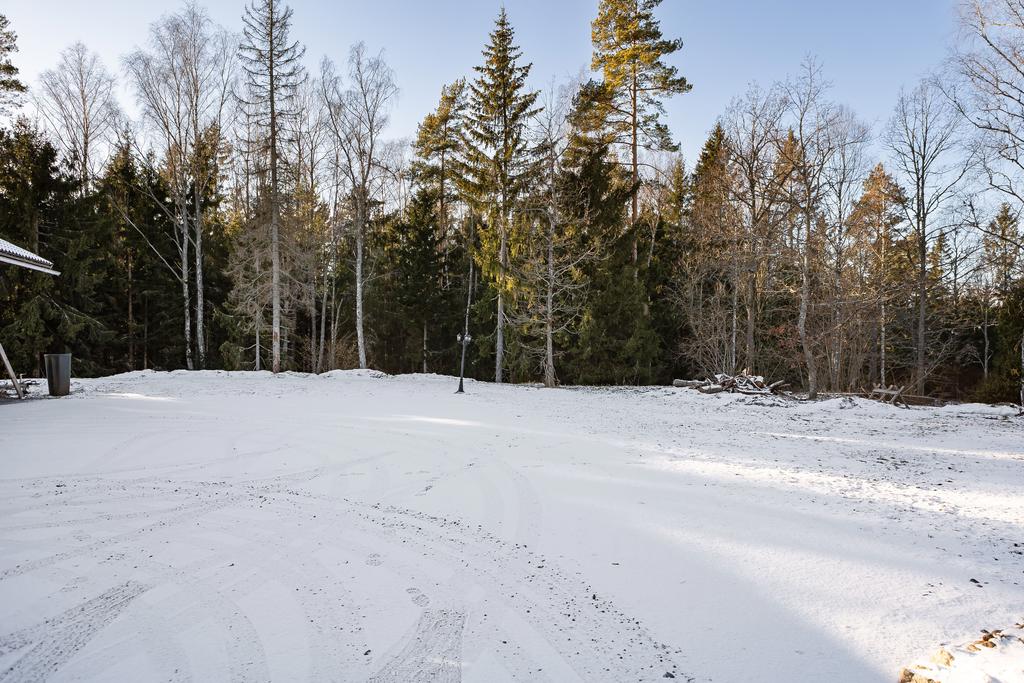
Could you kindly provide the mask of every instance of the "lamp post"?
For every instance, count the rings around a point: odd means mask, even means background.
[[[467,331],[464,333],[458,333],[457,338],[462,347],[460,369],[459,385],[456,393],[459,394],[464,393],[464,372],[466,352],[467,345],[472,341],[472,338]]]
[[[467,285],[467,294],[464,324],[464,331],[456,336],[462,347],[461,354],[459,385],[456,393],[460,394],[464,393],[464,374],[466,354],[466,349],[472,338],[469,333],[469,321],[472,304],[472,300],[474,280],[474,264],[472,255],[469,256],[469,269]],[[471,223],[470,244],[472,244],[472,225]]]

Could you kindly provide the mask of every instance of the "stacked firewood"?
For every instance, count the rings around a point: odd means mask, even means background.
[[[736,375],[716,374],[713,379],[693,380],[674,380],[673,386],[683,388],[692,388],[704,394],[713,394],[726,392],[753,395],[768,395],[778,393],[790,385],[783,380],[767,383],[763,376],[750,375],[744,372]]]

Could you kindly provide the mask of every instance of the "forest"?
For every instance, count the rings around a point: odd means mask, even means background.
[[[874,127],[833,97],[827,71],[813,55],[776,83],[752,84],[721,112],[695,160],[683,160],[663,105],[669,98],[698,96],[678,65],[694,58],[657,17],[661,0],[596,0],[589,72],[542,87],[531,80],[532,63],[517,43],[513,15],[500,10],[476,63],[451,76],[411,140],[388,135],[401,81],[381,52],[359,42],[343,58],[314,61],[292,30],[292,10],[276,0],[253,0],[231,28],[215,24],[201,5],[190,2],[155,20],[119,65],[106,64],[82,42],[68,46],[34,83],[19,76],[17,27],[0,14],[0,236],[53,261],[61,276],[0,268],[0,336],[15,367],[40,375],[42,352],[72,352],[76,375],[95,376],[151,368],[321,372],[351,368],[458,375],[464,350],[466,377],[514,383],[641,385],[743,371],[789,382],[809,394],[859,391],[875,385],[908,387],[908,393],[960,400],[1024,402],[1024,3],[1019,0],[962,0],[957,37],[931,75],[901,91],[888,121]],[[121,84],[132,94],[131,108],[118,100]]]

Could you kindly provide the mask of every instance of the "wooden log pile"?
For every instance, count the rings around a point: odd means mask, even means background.
[[[680,388],[692,388],[704,394],[714,394],[726,392],[750,395],[767,395],[776,394],[790,386],[783,379],[772,383],[767,383],[764,377],[760,376],[750,375],[745,372],[736,375],[716,374],[713,379],[696,380],[684,380],[678,379],[673,381],[673,386]]]

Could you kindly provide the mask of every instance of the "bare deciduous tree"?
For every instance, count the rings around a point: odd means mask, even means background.
[[[939,84],[961,113],[976,129],[980,158],[991,186],[1020,202],[1024,202],[1024,62],[1024,2],[1020,0],[966,0],[962,3],[960,21],[962,40],[952,57],[952,66],[959,79]]]
[[[119,117],[119,111],[114,94],[115,80],[102,63],[97,55],[79,41],[62,51],[56,67],[42,72],[38,90],[35,96],[36,107],[46,124],[47,129],[67,156],[76,164],[83,192],[87,192],[102,151],[100,147],[114,131]]]
[[[923,394],[927,371],[927,325],[929,288],[928,269],[928,252],[932,241],[945,226],[941,222],[942,213],[973,165],[974,157],[961,148],[962,116],[944,95],[935,81],[925,80],[911,91],[901,93],[885,136],[885,141],[893,159],[895,170],[907,189],[907,201],[903,207],[915,242],[917,275],[916,392]]]
[[[754,83],[742,97],[733,100],[721,122],[728,142],[726,148],[727,169],[731,178],[724,185],[730,200],[738,207],[740,224],[732,223],[720,226],[730,228],[733,235],[730,254],[733,282],[733,311],[730,373],[736,371],[738,362],[737,341],[739,294],[743,292],[746,310],[745,365],[752,372],[758,363],[755,347],[755,333],[760,285],[759,280],[763,279],[765,262],[773,246],[770,234],[772,217],[776,212],[785,175],[777,172],[778,142],[781,136],[781,120],[785,111],[785,102],[778,89],[764,90]]]
[[[854,319],[848,312],[850,297],[846,277],[850,261],[848,252],[851,246],[850,221],[861,186],[868,172],[866,148],[870,136],[868,127],[848,108],[839,107],[831,134],[834,151],[826,167],[822,212],[824,225],[822,258],[826,261],[828,273],[827,284],[831,316],[828,322],[825,348],[829,372],[829,385],[832,390],[848,389],[844,384],[843,363],[846,355],[847,323]]]
[[[327,107],[327,121],[338,151],[341,171],[349,187],[349,200],[352,206],[356,286],[355,319],[360,368],[368,367],[364,326],[364,268],[367,232],[373,203],[380,200],[380,192],[390,173],[381,161],[383,149],[381,136],[389,121],[389,113],[398,92],[392,71],[381,55],[369,56],[365,44],[357,43],[350,52],[348,73],[351,85],[345,90],[330,60],[323,61],[321,82],[324,100]]]
[[[219,175],[219,162],[229,110],[235,70],[236,38],[214,24],[204,10],[190,3],[180,11],[163,17],[151,26],[148,48],[134,50],[124,60],[143,117],[144,127],[153,150],[159,155],[162,171],[170,191],[170,197],[153,197],[172,221],[178,266],[170,268],[181,284],[184,307],[184,332],[187,368],[194,368],[191,323],[190,276],[194,270],[196,293],[196,347],[200,368],[205,362],[203,237],[205,205],[215,188]],[[194,269],[189,264],[190,251],[194,259]],[[146,157],[146,150],[139,149],[140,157]]]
[[[812,263],[820,246],[819,231],[815,229],[820,223],[822,205],[828,186],[828,172],[838,148],[838,142],[835,134],[839,119],[839,109],[825,98],[829,84],[823,80],[820,66],[814,58],[804,61],[801,76],[784,85],[790,119],[791,144],[780,144],[780,153],[791,176],[789,201],[799,213],[803,229],[800,262],[801,279],[798,329],[807,372],[809,398],[815,398],[819,389],[814,343],[808,328],[808,321],[812,304]]]
[[[247,6],[243,17],[245,39],[239,48],[246,77],[246,95],[241,99],[259,131],[257,140],[248,141],[264,150],[268,159],[269,181],[272,320],[272,369],[275,374],[281,370],[281,263],[280,230],[281,211],[280,188],[282,137],[285,121],[295,114],[290,104],[305,75],[301,62],[305,49],[297,42],[289,42],[289,32],[292,12],[290,8],[274,0],[253,0],[253,5]]]

